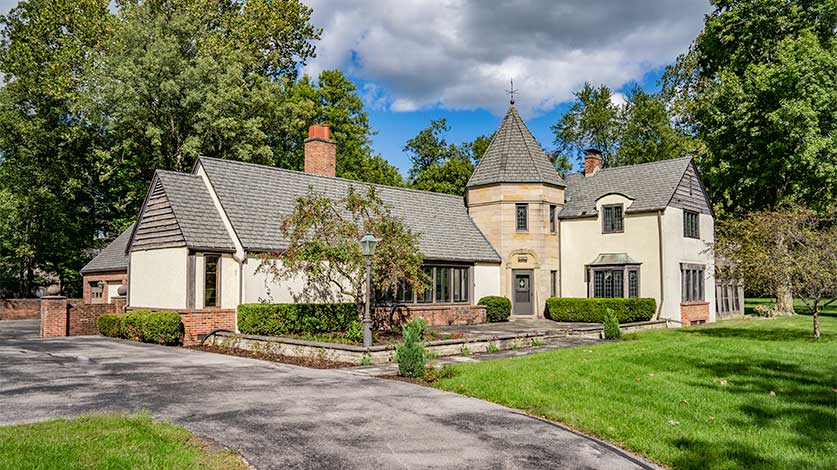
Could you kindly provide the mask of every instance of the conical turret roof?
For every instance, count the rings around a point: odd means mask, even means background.
[[[501,124],[488,148],[475,169],[466,186],[470,187],[500,183],[545,183],[563,187],[565,184],[561,176],[555,169],[547,156],[515,108],[513,103],[509,108]]]

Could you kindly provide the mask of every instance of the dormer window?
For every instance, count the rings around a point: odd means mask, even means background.
[[[602,222],[603,226],[602,231],[604,233],[619,233],[624,231],[623,220],[623,204],[617,204],[615,205],[606,205],[602,207]]]

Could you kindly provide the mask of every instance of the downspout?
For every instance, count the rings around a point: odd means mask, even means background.
[[[239,307],[243,302],[244,286],[244,265],[247,259],[245,254],[242,259],[238,261],[239,269],[239,298],[238,303]],[[235,333],[239,333],[238,322],[238,305],[235,310]]]
[[[663,245],[662,216],[664,210],[658,210],[657,214],[658,236],[659,269],[660,293],[660,304],[657,311],[657,320],[660,320],[663,307],[665,300],[664,277],[664,268]]]

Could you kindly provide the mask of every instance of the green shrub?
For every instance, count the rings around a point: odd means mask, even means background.
[[[617,339],[621,337],[621,331],[618,320],[615,314],[612,309],[608,308],[606,311],[605,316],[603,322],[603,330],[605,339]]]
[[[396,357],[399,367],[399,374],[405,377],[418,378],[423,376],[427,359],[425,350],[423,346],[420,342],[425,328],[427,324],[423,319],[413,319],[403,328],[403,342],[396,347]]]
[[[127,312],[124,316],[124,337],[131,340],[138,341],[143,341],[143,325],[145,317],[149,315],[152,311],[148,310],[134,310]]]
[[[345,333],[345,336],[347,340],[355,342],[361,342],[363,339],[363,324],[358,321],[353,321],[349,326]]]
[[[656,311],[656,300],[649,298],[548,298],[547,303],[546,317],[556,321],[603,323],[607,309],[611,309],[620,323],[625,323],[651,320]]]
[[[482,298],[478,301],[478,305],[483,305],[487,307],[487,320],[491,322],[507,321],[511,313],[511,301],[507,298],[500,296],[487,296]]]
[[[115,314],[102,314],[97,319],[97,327],[100,335],[109,337],[120,338],[124,336],[123,316]]]
[[[142,322],[142,328],[143,340],[146,342],[164,345],[173,345],[179,343],[183,331],[179,312],[150,312],[145,315]]]
[[[238,326],[241,333],[246,334],[270,336],[297,335],[315,335],[327,333],[348,332],[354,322],[358,321],[358,312],[354,303],[336,303],[334,304],[243,304],[238,307]]]

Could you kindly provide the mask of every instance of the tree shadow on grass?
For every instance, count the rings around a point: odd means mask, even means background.
[[[792,460],[788,459],[767,459],[751,446],[745,445],[738,441],[730,440],[714,440],[710,442],[691,438],[678,438],[672,440],[672,444],[681,451],[680,455],[674,459],[672,468],[690,470],[720,468],[764,468],[791,469],[814,468],[818,463],[801,459]]]

